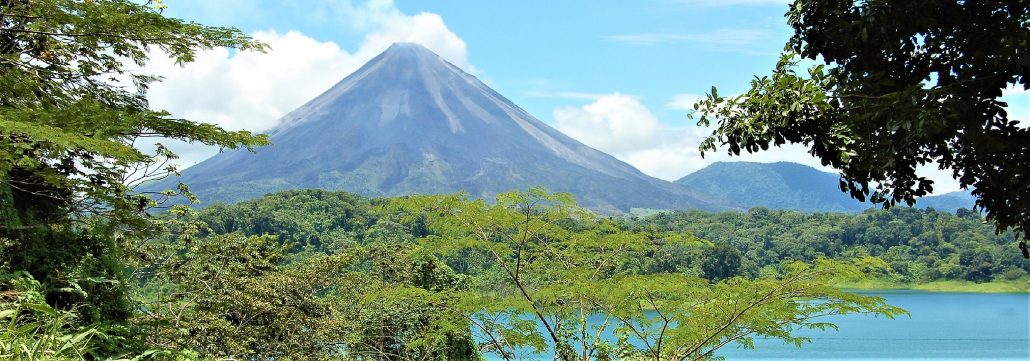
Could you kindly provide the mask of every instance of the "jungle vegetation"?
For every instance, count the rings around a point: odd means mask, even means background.
[[[807,340],[794,334],[795,329],[833,329],[818,317],[859,312],[892,317],[905,313],[880,298],[849,293],[832,286],[834,282],[909,268],[907,276],[934,277],[916,266],[927,263],[944,270],[956,256],[959,269],[940,272],[940,277],[990,278],[1010,274],[1008,261],[990,251],[1005,238],[967,239],[974,215],[921,215],[957,220],[953,229],[933,223],[944,235],[938,242],[985,248],[985,253],[935,250],[942,261],[894,262],[909,252],[894,246],[921,247],[910,241],[872,238],[873,231],[860,238],[815,240],[795,250],[772,236],[761,238],[776,254],[738,245],[751,239],[690,230],[676,219],[692,217],[746,217],[742,215],[661,215],[652,219],[624,220],[598,217],[577,206],[571,196],[533,189],[502,194],[491,202],[455,195],[376,199],[323,191],[290,191],[235,205],[213,206],[200,211],[166,202],[179,196],[195,202],[186,185],[151,195],[132,192],[135,185],[177,173],[167,162],[176,156],[160,145],[150,154],[137,147],[157,136],[230,148],[255,148],[268,143],[265,136],[230,131],[149,108],[146,87],[158,78],[133,72],[158,51],[181,63],[190,62],[198,50],[216,47],[260,51],[265,48],[236,29],[200,25],[163,16],[161,1],[97,0],[0,0],[0,353],[0,358],[16,360],[199,360],[203,359],[362,360],[476,360],[488,352],[510,360],[529,352],[552,352],[562,359],[709,359],[717,349],[733,342],[752,347],[754,337],[765,336],[800,345]],[[985,254],[993,258],[986,271],[972,268]],[[599,337],[606,327],[620,336],[615,339]],[[772,214],[783,219],[809,217],[792,213]],[[586,321],[588,315],[605,319],[599,326]],[[756,217],[754,224],[776,224]],[[821,246],[843,244],[841,251]]]

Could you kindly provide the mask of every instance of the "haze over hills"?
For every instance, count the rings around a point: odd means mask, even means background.
[[[839,176],[804,165],[788,162],[766,163],[740,162],[717,162],[675,181],[697,192],[748,208],[759,206],[778,209],[785,209],[815,212],[853,212],[865,210],[872,206],[868,203],[861,203],[839,190]],[[931,207],[939,210],[952,212],[960,208],[971,208],[975,199],[967,190],[920,198],[915,207],[922,208]]]
[[[748,208],[758,206],[773,208],[807,211],[860,211],[870,207],[866,204],[860,203],[841,191],[838,186],[840,176],[830,173],[824,172],[808,166],[788,162],[766,163],[740,162],[717,162],[675,181],[675,182],[716,198],[725,199]]]
[[[146,187],[150,189],[170,189],[178,181],[186,182],[205,204],[220,201],[233,202],[287,189],[312,188],[348,191],[371,196],[448,193],[465,191],[476,197],[492,198],[496,193],[542,185],[551,190],[573,193],[582,205],[600,211],[627,211],[631,208],[729,210],[723,203],[698,197],[686,188],[648,176],[631,166],[579,142],[541,122],[475,78],[418,44],[395,44],[324,93],[285,116],[269,134],[272,145],[252,153],[240,150],[221,153],[183,171],[181,177]]]

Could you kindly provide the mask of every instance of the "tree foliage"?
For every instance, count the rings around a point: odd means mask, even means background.
[[[152,343],[170,349],[189,349],[218,358],[235,357],[271,359],[275,358],[312,359],[336,353],[334,348],[342,338],[342,317],[332,317],[333,309],[331,299],[320,296],[335,289],[346,275],[342,273],[352,257],[349,253],[314,258],[301,263],[284,265],[285,248],[272,237],[245,237],[238,234],[229,234],[215,237],[195,239],[188,248],[175,252],[159,273],[160,291],[152,296],[153,301],[145,306],[147,310],[144,331]]]
[[[488,268],[473,276],[487,279],[465,295],[464,311],[483,349],[504,359],[516,359],[526,352],[538,353],[550,350],[561,360],[601,360],[631,358],[662,360],[708,360],[718,348],[734,342],[753,348],[753,336],[772,337],[800,345],[805,339],[791,335],[798,328],[826,328],[834,325],[812,321],[821,316],[852,313],[868,313],[892,317],[905,311],[885,304],[882,298],[849,294],[828,286],[833,279],[860,276],[862,267],[883,266],[882,261],[863,259],[855,264],[818,259],[815,266],[798,263],[788,264],[783,278],[754,280],[736,277],[713,284],[704,279],[679,273],[648,273],[643,261],[662,242],[701,242],[695,238],[680,239],[674,234],[628,231],[609,220],[598,220],[577,206],[569,194],[552,194],[538,188],[498,195],[495,206],[457,196],[441,197],[415,197],[407,205],[419,216],[424,218],[432,234],[424,239],[425,247],[439,253],[444,258],[472,250],[490,260]],[[612,330],[621,337],[613,341],[602,336]]]
[[[447,293],[468,290],[467,277],[454,273],[446,264],[417,248],[409,229],[390,220],[398,217],[374,208],[369,200],[348,193],[311,190],[286,192],[237,205],[217,205],[183,218],[184,228],[174,230],[181,235],[155,242],[148,253],[157,255],[144,273],[145,312],[135,319],[147,336],[147,344],[166,349],[185,349],[216,358],[337,359],[372,360],[477,360],[479,353],[471,341],[468,326]]]
[[[134,340],[127,325],[135,310],[130,261],[151,236],[160,236],[165,229],[146,212],[171,196],[189,193],[185,185],[151,197],[132,193],[133,185],[177,171],[166,162],[176,156],[158,144],[153,155],[141,150],[148,138],[163,137],[224,147],[253,147],[266,143],[265,137],[243,132],[228,132],[214,125],[172,117],[168,112],[151,109],[145,98],[147,86],[159,78],[137,72],[151,56],[168,56],[180,64],[192,61],[197,51],[214,47],[230,47],[242,50],[261,50],[265,47],[233,28],[209,27],[162,16],[160,3],[119,0],[1,0],[0,5],[0,277],[24,274],[39,282],[38,292],[46,305],[75,323],[60,321],[39,323],[59,326],[63,333],[104,329]],[[92,350],[89,357],[106,358],[140,346],[133,340],[122,345]],[[0,293],[17,292],[8,284],[0,284]]]
[[[754,78],[745,94],[723,98],[714,88],[708,98],[695,106],[701,112],[700,126],[718,121],[717,130],[700,147],[706,153],[724,145],[728,153],[755,152],[788,143],[804,143],[823,163],[841,170],[841,190],[860,200],[869,199],[886,207],[902,202],[910,204],[933,190],[933,182],[915,172],[919,166],[932,165],[951,171],[963,188],[971,188],[979,206],[1000,230],[1011,229],[1030,235],[1030,132],[1025,119],[1013,119],[1005,110],[1006,103],[1000,99],[1005,88],[1030,89],[1030,57],[1025,50],[1030,46],[1030,5],[1023,1],[977,1],[797,0],[792,3],[786,19],[795,32],[771,75]],[[800,71],[799,58],[824,63]]]
[[[892,282],[915,284],[937,281],[963,281],[982,282],[996,280],[1018,279],[1018,273],[1030,271],[1030,266],[1010,249],[1018,242],[1012,232],[995,234],[993,226],[984,224],[981,216],[969,210],[961,209],[954,214],[930,210],[897,207],[887,210],[868,210],[860,214],[837,213],[813,213],[755,208],[746,213],[734,212],[714,213],[693,211],[689,212],[669,212],[630,221],[629,228],[664,232],[689,233],[713,242],[715,246],[738,252],[740,264],[735,274],[751,277],[780,273],[780,263],[786,260],[813,261],[821,257],[841,260],[867,256],[882,258],[890,265],[890,273],[879,275]],[[681,260],[678,264],[715,263],[720,250],[714,249],[699,256]]]
[[[142,153],[136,146],[147,138],[164,137],[231,148],[264,144],[264,136],[256,137],[245,131],[230,132],[213,125],[171,117],[167,112],[150,109],[145,97],[147,86],[158,78],[133,72],[134,67],[143,67],[150,56],[168,56],[180,64],[192,61],[196,51],[214,47],[231,47],[244,50],[265,48],[234,29],[204,26],[162,16],[156,6],[123,0],[74,1],[70,0],[4,0],[0,22],[0,133],[0,177],[14,194],[15,208],[24,212],[31,208],[26,203],[50,204],[56,214],[38,214],[35,220],[40,221],[70,213],[105,212],[111,220],[130,221],[149,205],[149,200],[130,194],[131,186],[175,170],[162,163],[173,155],[161,146],[153,156]],[[29,218],[18,224],[7,224],[7,228],[25,226]]]
[[[292,192],[238,206],[218,206],[199,214],[179,205],[158,216],[148,212],[178,194],[192,198],[185,184],[158,194],[134,194],[133,186],[177,172],[165,163],[176,156],[159,144],[152,155],[137,146],[155,136],[232,148],[267,144],[266,137],[173,117],[146,104],[147,85],[160,79],[134,71],[153,56],[167,56],[179,63],[191,62],[197,51],[214,47],[261,50],[265,48],[235,29],[205,26],[162,16],[160,1],[100,0],[0,0],[0,322],[0,357],[26,359],[271,359],[444,360],[477,359],[483,350],[508,357],[525,347],[554,350],[561,359],[609,358],[703,359],[729,341],[748,343],[752,336],[772,336],[794,343],[793,327],[828,327],[810,319],[825,314],[863,312],[892,316],[901,313],[878,298],[846,294],[825,285],[833,276],[858,274],[859,265],[819,260],[814,265],[790,264],[780,278],[759,280],[731,277],[740,255],[689,235],[628,229],[621,221],[599,219],[576,206],[571,196],[537,189],[500,195],[495,206],[457,196],[421,197],[399,200],[367,200],[347,194],[312,191]],[[625,336],[614,343],[599,336],[607,326]],[[612,321],[595,328],[586,318],[599,314]],[[692,258],[710,249],[718,249],[711,263]],[[626,342],[632,336],[655,344],[642,348]],[[688,250],[687,265],[677,264],[677,250]],[[699,275],[725,279],[714,285]]]

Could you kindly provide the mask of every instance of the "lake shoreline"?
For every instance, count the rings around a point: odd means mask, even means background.
[[[1026,294],[1030,293],[1030,280],[1024,279],[1009,281],[994,281],[983,283],[978,283],[966,281],[937,281],[926,283],[906,283],[887,280],[874,279],[857,281],[841,282],[834,285],[837,287],[848,290],[867,291],[897,291],[902,290],[941,293],[1003,293]]]

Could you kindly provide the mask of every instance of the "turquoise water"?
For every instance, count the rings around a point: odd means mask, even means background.
[[[845,316],[825,318],[841,327],[838,332],[803,332],[813,340],[799,348],[773,340],[756,341],[756,349],[748,350],[732,347],[722,349],[720,353],[729,360],[794,359],[854,359],[899,360],[903,359],[1030,360],[1030,295],[1014,294],[934,293],[899,291],[866,293],[886,298],[890,304],[904,308],[911,313],[911,317],[903,316],[893,320],[868,316]]]
[[[890,304],[904,308],[911,313],[911,317],[903,316],[893,320],[859,315],[828,317],[822,320],[835,323],[840,327],[840,331],[803,331],[798,333],[811,337],[813,341],[798,348],[776,340],[756,339],[756,348],[752,350],[739,348],[733,343],[716,352],[728,360],[774,360],[795,359],[818,360],[940,360],[1030,360],[1030,294],[1014,294],[932,293],[908,291],[862,292],[886,298]],[[534,359],[549,360],[552,356],[540,355]]]

